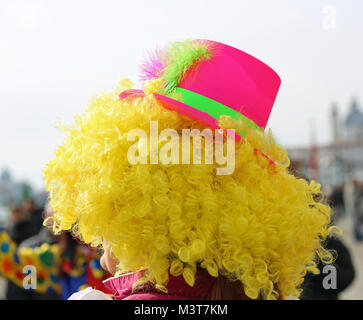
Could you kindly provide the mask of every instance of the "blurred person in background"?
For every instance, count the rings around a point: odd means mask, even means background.
[[[359,181],[355,180],[353,181],[354,187],[354,201],[353,222],[353,230],[355,238],[355,240],[359,242],[363,241],[363,184],[358,182]]]
[[[331,289],[324,288],[323,281],[327,274],[323,272],[325,264],[320,261],[317,266],[321,273],[317,275],[308,272],[302,285],[303,290],[300,299],[303,300],[338,300],[341,293],[351,285],[355,277],[355,270],[349,249],[344,244],[341,238],[336,236],[332,236],[327,238],[325,245],[327,250],[332,250],[336,253],[336,258],[332,265],[336,268],[336,289],[330,288]],[[341,218],[344,207],[343,187],[337,187],[330,191],[327,201],[334,211],[333,212],[331,224],[336,224],[337,220]],[[290,173],[297,177],[306,179],[302,172],[301,168],[297,162],[291,162],[289,169]],[[351,197],[351,192],[349,189],[348,193]]]
[[[30,247],[35,247],[40,246],[44,243],[46,243],[53,244],[58,242],[59,238],[59,236],[57,236],[50,232],[48,227],[43,226],[43,220],[51,216],[53,213],[49,205],[46,205],[44,211],[42,212],[41,219],[41,224],[39,232],[23,241],[19,246],[19,248]],[[31,231],[35,231],[34,225],[31,221]]]
[[[337,256],[336,259],[332,265],[336,268],[336,285],[328,288],[324,287],[324,278],[330,275],[326,272],[323,272],[325,265],[319,262],[318,267],[320,274],[316,275],[309,273],[306,276],[302,286],[303,290],[302,294],[300,297],[301,300],[338,300],[340,294],[350,286],[355,277],[355,271],[350,253],[348,249],[344,244],[341,239],[335,236],[327,238],[326,247],[327,249],[335,251]]]
[[[356,241],[359,242],[363,241],[363,185],[356,180],[351,176],[350,176],[344,186],[343,192],[344,202],[344,206],[346,213],[352,217],[353,227],[353,234]]]
[[[300,300],[338,300],[340,294],[350,286],[355,278],[355,270],[349,249],[345,245],[341,238],[337,236],[333,237],[328,237],[326,243],[326,249],[333,250],[336,254],[336,258],[332,266],[336,267],[336,288],[330,287],[328,288],[324,287],[324,278],[328,276],[328,274],[323,272],[325,265],[319,261],[318,267],[320,274],[316,275],[309,273],[306,275],[305,280],[302,286],[303,290]],[[333,190],[333,191],[328,198],[328,202],[334,211],[332,223],[335,223],[341,216],[342,209],[341,207],[344,203],[342,188],[338,188]]]
[[[29,221],[30,221],[30,229],[31,235],[36,235],[41,230],[43,221],[43,214],[44,208],[40,207],[37,207],[35,202],[33,198],[28,198],[24,203],[23,207],[25,212],[27,213]]]
[[[27,238],[31,236],[31,226],[30,222],[27,218],[26,214],[21,206],[12,206],[10,209],[10,214],[9,219],[10,221],[9,234],[12,240],[18,245]],[[10,281],[8,281],[6,288],[6,299],[15,299],[20,298],[23,294],[24,289],[20,288]]]
[[[63,257],[60,267],[59,273],[61,289],[61,295],[62,299],[67,299],[74,293],[89,287],[99,290],[105,293],[109,293],[103,285],[103,281],[111,275],[101,269],[100,259],[97,250],[79,242],[68,232],[63,232],[60,234],[59,249],[59,253],[61,257]]]
[[[42,227],[38,234],[23,241],[19,245],[10,238],[6,230],[0,228],[0,275],[9,280],[6,299],[13,300],[67,299],[72,294],[80,289],[90,286],[107,293],[102,281],[110,276],[102,269],[99,261],[100,255],[97,250],[86,245],[81,244],[67,232],[63,232],[57,236],[50,232],[48,228]],[[30,265],[36,267],[37,285],[35,289],[23,289],[23,280],[26,275],[22,272],[25,265]],[[53,213],[49,205],[45,207],[44,218],[50,217]],[[47,227],[52,226],[48,222]]]
[[[335,221],[337,222],[342,218],[346,216],[345,206],[344,202],[343,191],[343,185],[339,185],[331,189],[331,191],[329,194],[329,201],[332,207],[334,207],[334,213]]]
[[[29,198],[22,207],[14,207],[11,211],[10,219],[12,223],[12,227],[9,232],[10,238],[17,244],[19,248],[32,248],[41,246],[44,243],[54,244],[56,242],[56,238],[52,236],[46,228],[42,226],[42,211],[36,208],[33,200]],[[25,289],[14,282],[10,280],[7,285],[6,294],[6,300],[32,300],[55,299],[59,299],[59,295],[54,291],[42,293],[32,290]],[[49,209],[44,212],[47,217],[50,213]],[[34,235],[38,228],[41,229]],[[39,218],[39,211],[40,213],[40,221]],[[40,228],[38,226],[40,223]]]
[[[10,223],[9,234],[13,241],[19,244],[23,241],[28,238],[32,235],[32,227],[31,223],[22,207],[16,206],[14,206],[10,208]]]

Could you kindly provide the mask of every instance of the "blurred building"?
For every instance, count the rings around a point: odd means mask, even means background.
[[[19,182],[14,180],[9,170],[5,168],[0,171],[0,226],[5,226],[8,220],[8,216],[9,212],[8,207],[12,205],[21,205],[27,198],[31,197],[36,199],[38,196],[30,185],[24,182]]]
[[[4,205],[17,204],[21,204],[24,199],[28,197],[32,194],[32,188],[27,184],[23,182],[18,182],[13,179],[9,170],[7,169],[3,169],[0,173],[0,204]]]
[[[352,99],[348,114],[344,116],[339,113],[338,107],[334,104],[331,109],[331,115],[332,141],[329,145],[317,146],[313,138],[310,147],[296,148],[288,148],[288,152],[291,160],[299,165],[297,170],[304,176],[310,179],[316,179],[325,186],[330,187],[341,185],[348,179],[353,179],[363,183],[363,112],[356,99]]]

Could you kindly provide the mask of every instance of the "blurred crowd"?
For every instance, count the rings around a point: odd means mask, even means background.
[[[54,243],[55,239],[47,229],[42,227],[43,219],[43,213],[45,208],[41,207],[37,207],[34,200],[30,198],[25,201],[22,206],[11,206],[9,219],[10,225],[8,232],[11,239],[20,247],[39,245],[43,243]],[[54,292],[44,294],[44,297],[39,293],[32,290],[27,290],[18,286],[11,281],[8,280],[6,292],[6,299],[23,299],[44,298],[57,299],[58,295]]]
[[[13,300],[26,299],[30,300],[47,299],[67,299],[71,294],[89,286],[105,291],[102,281],[110,276],[100,267],[100,251],[83,244],[68,232],[62,232],[55,236],[51,230],[51,225],[43,226],[43,220],[52,215],[52,211],[49,205],[37,206],[34,200],[30,198],[25,200],[23,204],[9,207],[10,214],[8,223],[6,228],[0,228],[0,276],[7,280],[5,299]],[[37,287],[33,289],[24,289],[23,279],[26,275],[23,271],[24,265],[33,264],[37,269]]]
[[[334,251],[335,260],[333,264],[337,273],[331,274],[337,278],[332,278],[330,282],[331,286],[327,289],[324,285],[324,280],[331,275],[324,269],[325,265],[321,262],[317,263],[321,274],[316,275],[308,273],[302,286],[303,291],[300,299],[307,300],[337,300],[347,288],[351,286],[353,281],[357,279],[357,270],[360,266],[355,266],[349,246],[345,244],[346,234],[344,237],[335,233],[327,239],[325,245],[327,249]],[[363,243],[363,184],[354,179],[351,175],[345,183],[334,187],[330,187],[325,190],[326,201],[332,209],[332,219],[331,224],[339,227],[344,218],[350,221],[351,232],[347,232],[353,235],[353,240],[357,243]],[[302,172],[298,163],[292,161],[289,170],[293,174],[297,177],[307,179]],[[359,255],[363,255],[362,251]]]
[[[337,222],[342,219],[348,217],[352,217],[352,230],[354,237],[355,241],[359,242],[363,242],[363,183],[360,182],[353,178],[350,178],[345,184],[337,186],[331,189],[329,193],[329,199],[332,206],[334,210],[334,215]]]
[[[13,241],[14,241],[18,244],[20,244],[25,240],[30,238],[34,236],[38,236],[40,231],[43,231],[42,234],[46,233],[47,237],[44,242],[50,241],[50,235],[46,229],[42,228],[43,220],[43,213],[46,209],[43,207],[37,207],[34,200],[30,198],[25,201],[22,206],[10,206],[10,214],[9,218],[10,222],[9,234]]]
[[[305,277],[305,281],[303,285],[303,293],[300,299],[329,300],[336,300],[353,282],[357,277],[357,269],[360,267],[354,265],[351,252],[341,236],[335,235],[327,239],[326,246],[329,250],[334,250],[336,259],[333,264],[336,269],[336,281],[335,288],[326,289],[323,284],[324,277],[327,277],[327,272],[324,273],[324,264],[319,263],[320,275],[309,274]],[[345,184],[332,188],[327,191],[327,200],[333,210],[332,215],[332,224],[339,226],[341,221],[346,218],[351,222],[351,232],[353,239],[356,243],[363,243],[363,184],[353,179],[349,179]]]

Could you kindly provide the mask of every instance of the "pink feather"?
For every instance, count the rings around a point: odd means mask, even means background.
[[[139,77],[142,82],[146,81],[153,78],[159,78],[161,75],[162,70],[165,68],[165,59],[162,57],[165,52],[158,48],[156,48],[154,52],[150,53],[149,55],[140,66],[140,73]]]

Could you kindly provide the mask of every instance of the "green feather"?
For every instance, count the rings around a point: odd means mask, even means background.
[[[168,49],[166,65],[162,73],[161,77],[165,83],[165,89],[168,93],[172,93],[179,84],[183,77],[186,72],[192,67],[197,67],[198,63],[202,61],[210,59],[212,55],[211,48],[209,44],[204,41],[198,41],[186,40],[181,42],[173,42]]]

